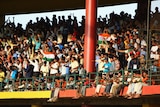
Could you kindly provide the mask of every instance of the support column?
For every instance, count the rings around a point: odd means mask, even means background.
[[[147,10],[148,6],[148,1],[147,3],[148,0],[147,1],[143,0],[137,0],[138,5],[137,6],[137,15],[136,19],[141,23],[144,23],[145,22],[146,24],[147,20],[147,14],[148,8]]]
[[[31,107],[42,107],[42,105],[32,104]]]
[[[97,39],[96,41],[97,36],[96,31],[96,27],[97,11],[97,0],[86,0],[86,12],[85,27],[85,33],[84,48],[84,68],[85,68],[87,72],[93,72],[95,69],[95,55],[96,47]]]
[[[146,63],[148,69],[149,66],[150,52],[151,42],[151,38],[150,25],[150,17],[151,19],[150,14],[151,6],[151,2],[152,1],[148,0],[147,5],[147,25],[146,23],[147,29],[146,28],[147,34],[147,48],[146,52],[147,50],[146,59]],[[150,83],[151,85],[151,80]]]
[[[5,15],[0,14],[0,28],[1,28],[3,24],[4,26],[5,19]]]

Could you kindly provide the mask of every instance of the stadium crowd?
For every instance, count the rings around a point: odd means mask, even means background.
[[[83,65],[84,38],[85,16],[82,16],[82,20],[78,22],[75,16],[73,19],[70,15],[66,20],[65,16],[59,16],[53,15],[53,19],[45,18],[36,18],[36,22],[29,21],[25,29],[23,29],[21,24],[16,25],[9,20],[1,28],[0,37],[0,91],[21,91],[52,90],[51,100],[50,98],[49,101],[53,101],[57,100],[59,90],[64,89],[77,89],[77,94],[76,98],[78,98],[85,95],[85,89],[88,87],[96,87],[95,92],[93,96],[98,96],[101,94],[110,98],[119,95],[121,90],[127,85],[129,88],[125,97],[129,99],[140,97],[142,90],[142,86],[149,85],[148,78],[150,72],[154,73],[156,74],[160,69],[160,34],[156,32],[152,33],[150,51],[149,56],[151,60],[151,65],[146,66],[147,58],[147,40],[146,32],[142,30],[146,28],[145,20],[143,24],[139,22],[137,18],[132,19],[131,15],[122,11],[120,14],[111,13],[109,17],[98,17],[97,22],[97,39],[98,39],[96,47],[95,73],[96,73],[95,79],[91,80],[90,75],[84,68]],[[100,93],[101,86],[105,88],[104,92]],[[152,85],[157,84],[153,79],[151,83]],[[160,14],[159,10],[157,10],[159,15]],[[153,68],[150,71],[149,68]]]

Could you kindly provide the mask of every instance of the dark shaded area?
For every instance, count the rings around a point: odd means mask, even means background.
[[[0,10],[0,14],[14,14],[25,13],[42,12],[46,12],[60,10],[78,9],[81,9],[85,7],[85,0],[70,0],[70,2],[66,2],[66,0],[49,0],[45,1],[41,0],[22,0],[24,1],[20,0],[16,0],[12,1],[6,0],[2,0],[1,2],[0,0],[0,5],[1,9]],[[99,6],[104,6],[120,4],[133,3],[137,2],[136,1],[136,0],[106,0],[108,1],[104,0],[99,0],[98,5]],[[10,8],[13,7],[15,8]],[[37,4],[38,2],[38,6]],[[17,5],[18,3],[18,7]]]
[[[141,107],[143,106],[137,106],[139,105],[135,106],[136,105],[133,106],[129,105],[131,106],[126,106],[122,105],[124,106],[119,105],[109,106],[107,105],[107,107]],[[32,107],[28,105],[29,106],[20,105],[18,106],[4,106],[7,107],[22,107],[20,106],[27,107]],[[82,106],[53,106],[55,107],[80,107]],[[46,105],[42,107],[54,107],[52,106],[54,105],[47,106],[49,105]],[[93,106],[92,104],[92,107],[106,107],[106,106]]]
[[[61,106],[66,107],[80,107],[82,105],[86,105],[99,106],[103,107],[107,106],[108,107],[117,107],[118,104],[118,107],[130,107],[134,106],[135,107],[141,107],[143,103],[144,104],[153,104],[160,105],[160,103],[159,98],[160,100],[160,95],[152,95],[150,96],[142,96],[141,98],[137,99],[130,99],[132,100],[125,99],[121,97],[116,97],[109,99],[106,97],[86,97],[75,100],[74,100],[70,98],[61,98],[56,102],[50,102],[52,103],[47,102],[47,99],[14,99],[0,100],[0,106],[11,107],[11,106],[14,107],[20,106],[27,107],[31,106],[33,104],[39,105],[43,105],[43,107],[48,107],[52,106],[57,107]]]

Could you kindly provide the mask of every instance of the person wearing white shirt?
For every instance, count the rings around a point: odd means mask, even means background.
[[[18,78],[22,77],[23,76],[22,67],[22,62],[21,64],[19,60],[16,60],[16,61],[13,65],[17,67],[18,73]]]
[[[50,75],[49,74],[49,66],[48,66],[46,61],[45,60],[42,66],[41,65],[40,71],[43,75],[43,77]]]
[[[103,72],[104,69],[103,66],[105,63],[105,59],[106,58],[102,57],[98,60],[94,60],[97,62],[98,62],[98,72]]]
[[[157,43],[154,39],[154,41],[152,41],[152,46],[150,52],[151,50],[150,57],[151,59],[158,60],[159,58],[158,50],[159,48]]]
[[[55,58],[53,62],[51,63],[50,68],[50,76],[54,76],[54,75],[58,74],[59,65],[58,58]]]
[[[40,67],[39,64],[38,59],[34,59],[36,60],[29,60],[30,64],[32,64],[34,66],[33,73],[34,78],[35,77],[39,77],[40,71],[39,72]]]
[[[18,69],[18,72],[22,72],[22,62],[21,64],[19,60],[16,60],[16,63],[14,63],[14,67],[15,65]]]
[[[72,57],[71,59],[70,68],[71,66],[70,72],[73,74],[74,73],[78,74],[78,70],[79,64],[75,57]]]

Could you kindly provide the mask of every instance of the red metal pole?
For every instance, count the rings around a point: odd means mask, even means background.
[[[96,31],[96,27],[97,11],[97,0],[86,0],[86,12],[85,27],[85,33],[84,48],[84,68],[85,68],[87,72],[93,72],[95,69],[95,52],[97,40],[96,41],[97,36]]]

